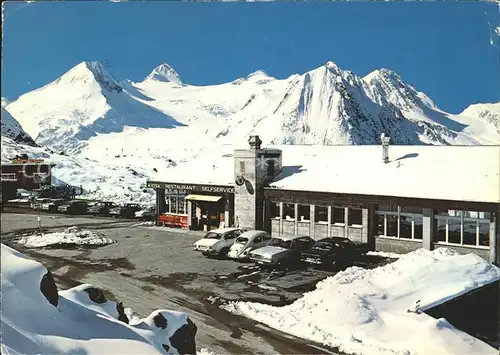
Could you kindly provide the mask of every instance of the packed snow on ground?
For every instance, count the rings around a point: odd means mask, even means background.
[[[59,291],[59,299],[57,307],[48,302],[40,290],[40,283],[47,270],[39,263],[26,257],[15,250],[2,244],[1,249],[1,278],[2,302],[1,325],[2,329],[1,350],[2,354],[60,354],[67,353],[102,354],[167,354],[162,344],[168,345],[170,355],[179,353],[171,345],[169,338],[183,325],[187,323],[187,314],[168,310],[157,310],[144,319],[136,318],[128,324],[119,321],[116,303],[110,301],[100,304],[91,301],[85,290],[92,285],[82,285],[63,291]],[[155,326],[153,319],[160,311],[167,321],[167,327],[162,329]],[[201,354],[214,354],[203,348]]]
[[[132,227],[138,227],[149,226],[153,226],[156,224],[152,221],[143,221],[145,222],[140,222],[132,225]]]
[[[73,245],[96,246],[101,246],[114,243],[114,240],[97,234],[88,230],[81,230],[74,226],[61,232],[45,233],[40,233],[24,236],[18,239],[16,242],[21,245],[32,248],[41,247],[63,245]]]
[[[400,254],[392,252],[374,251],[370,251],[366,253],[368,254],[366,255],[373,256],[377,256],[385,258],[389,258],[398,259],[404,255],[405,254]]]
[[[245,316],[287,333],[332,347],[337,347],[344,352],[369,355],[382,354],[498,354],[498,350],[479,340],[455,328],[444,319],[435,319],[423,313],[415,312],[416,302],[420,300],[419,310],[423,311],[469,291],[500,279],[500,269],[473,254],[462,255],[444,247],[433,251],[421,249],[405,255],[388,265],[369,270],[358,267],[351,267],[318,283],[315,289],[290,305],[279,307],[249,302],[236,302],[221,306],[231,312]]]

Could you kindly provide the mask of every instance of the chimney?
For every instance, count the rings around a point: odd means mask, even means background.
[[[383,132],[381,135],[381,139],[383,150],[383,161],[384,163],[388,163],[389,161],[389,154],[388,150],[390,139],[390,137],[385,135]]]
[[[250,136],[248,142],[252,150],[257,150],[261,149],[261,145],[262,141],[260,139],[258,135],[252,135],[254,136]]]

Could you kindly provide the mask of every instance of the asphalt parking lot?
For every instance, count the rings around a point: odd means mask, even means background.
[[[52,271],[61,289],[83,283],[90,283],[106,290],[109,298],[122,301],[140,315],[145,316],[155,309],[162,308],[187,312],[198,326],[197,345],[221,353],[257,353],[261,354],[280,353],[340,353],[335,349],[325,349],[318,345],[282,334],[245,318],[229,314],[218,307],[223,302],[241,300],[246,300],[278,305],[288,304],[301,297],[304,292],[312,290],[318,281],[338,272],[334,270],[318,270],[310,268],[278,272],[260,269],[251,263],[206,258],[199,253],[192,250],[192,244],[205,233],[140,225],[135,221],[79,216],[75,217],[39,214],[42,228],[45,232],[56,231],[73,226],[93,231],[114,240],[116,243],[96,248],[46,248],[28,249],[14,243],[18,236],[38,229],[37,214],[2,213],[1,219],[2,243],[7,244],[41,262]],[[374,267],[391,261],[378,257],[368,257],[358,262],[359,266]]]

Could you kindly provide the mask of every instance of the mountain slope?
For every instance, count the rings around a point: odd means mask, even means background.
[[[37,146],[34,140],[24,131],[19,123],[15,119],[4,107],[4,102],[2,98],[1,117],[1,133],[2,137],[12,138],[11,139],[18,143],[22,143],[31,146]]]
[[[99,62],[82,62],[53,82],[39,89],[23,95],[17,100],[9,105],[9,110],[19,121],[23,128],[41,144],[50,146],[58,150],[73,150],[81,146],[81,142],[93,136],[114,132],[120,132],[127,126],[147,128],[155,127],[172,128],[180,125],[178,121],[144,104],[122,90],[123,89],[111,76]]]
[[[464,110],[459,116],[477,118],[483,121],[492,124],[500,133],[500,102],[496,103],[489,103],[475,104],[471,105]]]

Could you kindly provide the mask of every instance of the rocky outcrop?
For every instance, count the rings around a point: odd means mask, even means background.
[[[56,285],[53,277],[50,271],[46,271],[48,272],[43,276],[41,281],[40,284],[40,289],[42,293],[45,297],[49,303],[56,307],[58,306],[59,297],[57,285]]]
[[[187,323],[179,328],[170,339],[170,343],[177,349],[180,354],[196,354],[196,345],[195,338],[197,331],[197,326],[192,322],[190,318],[187,318]]]

